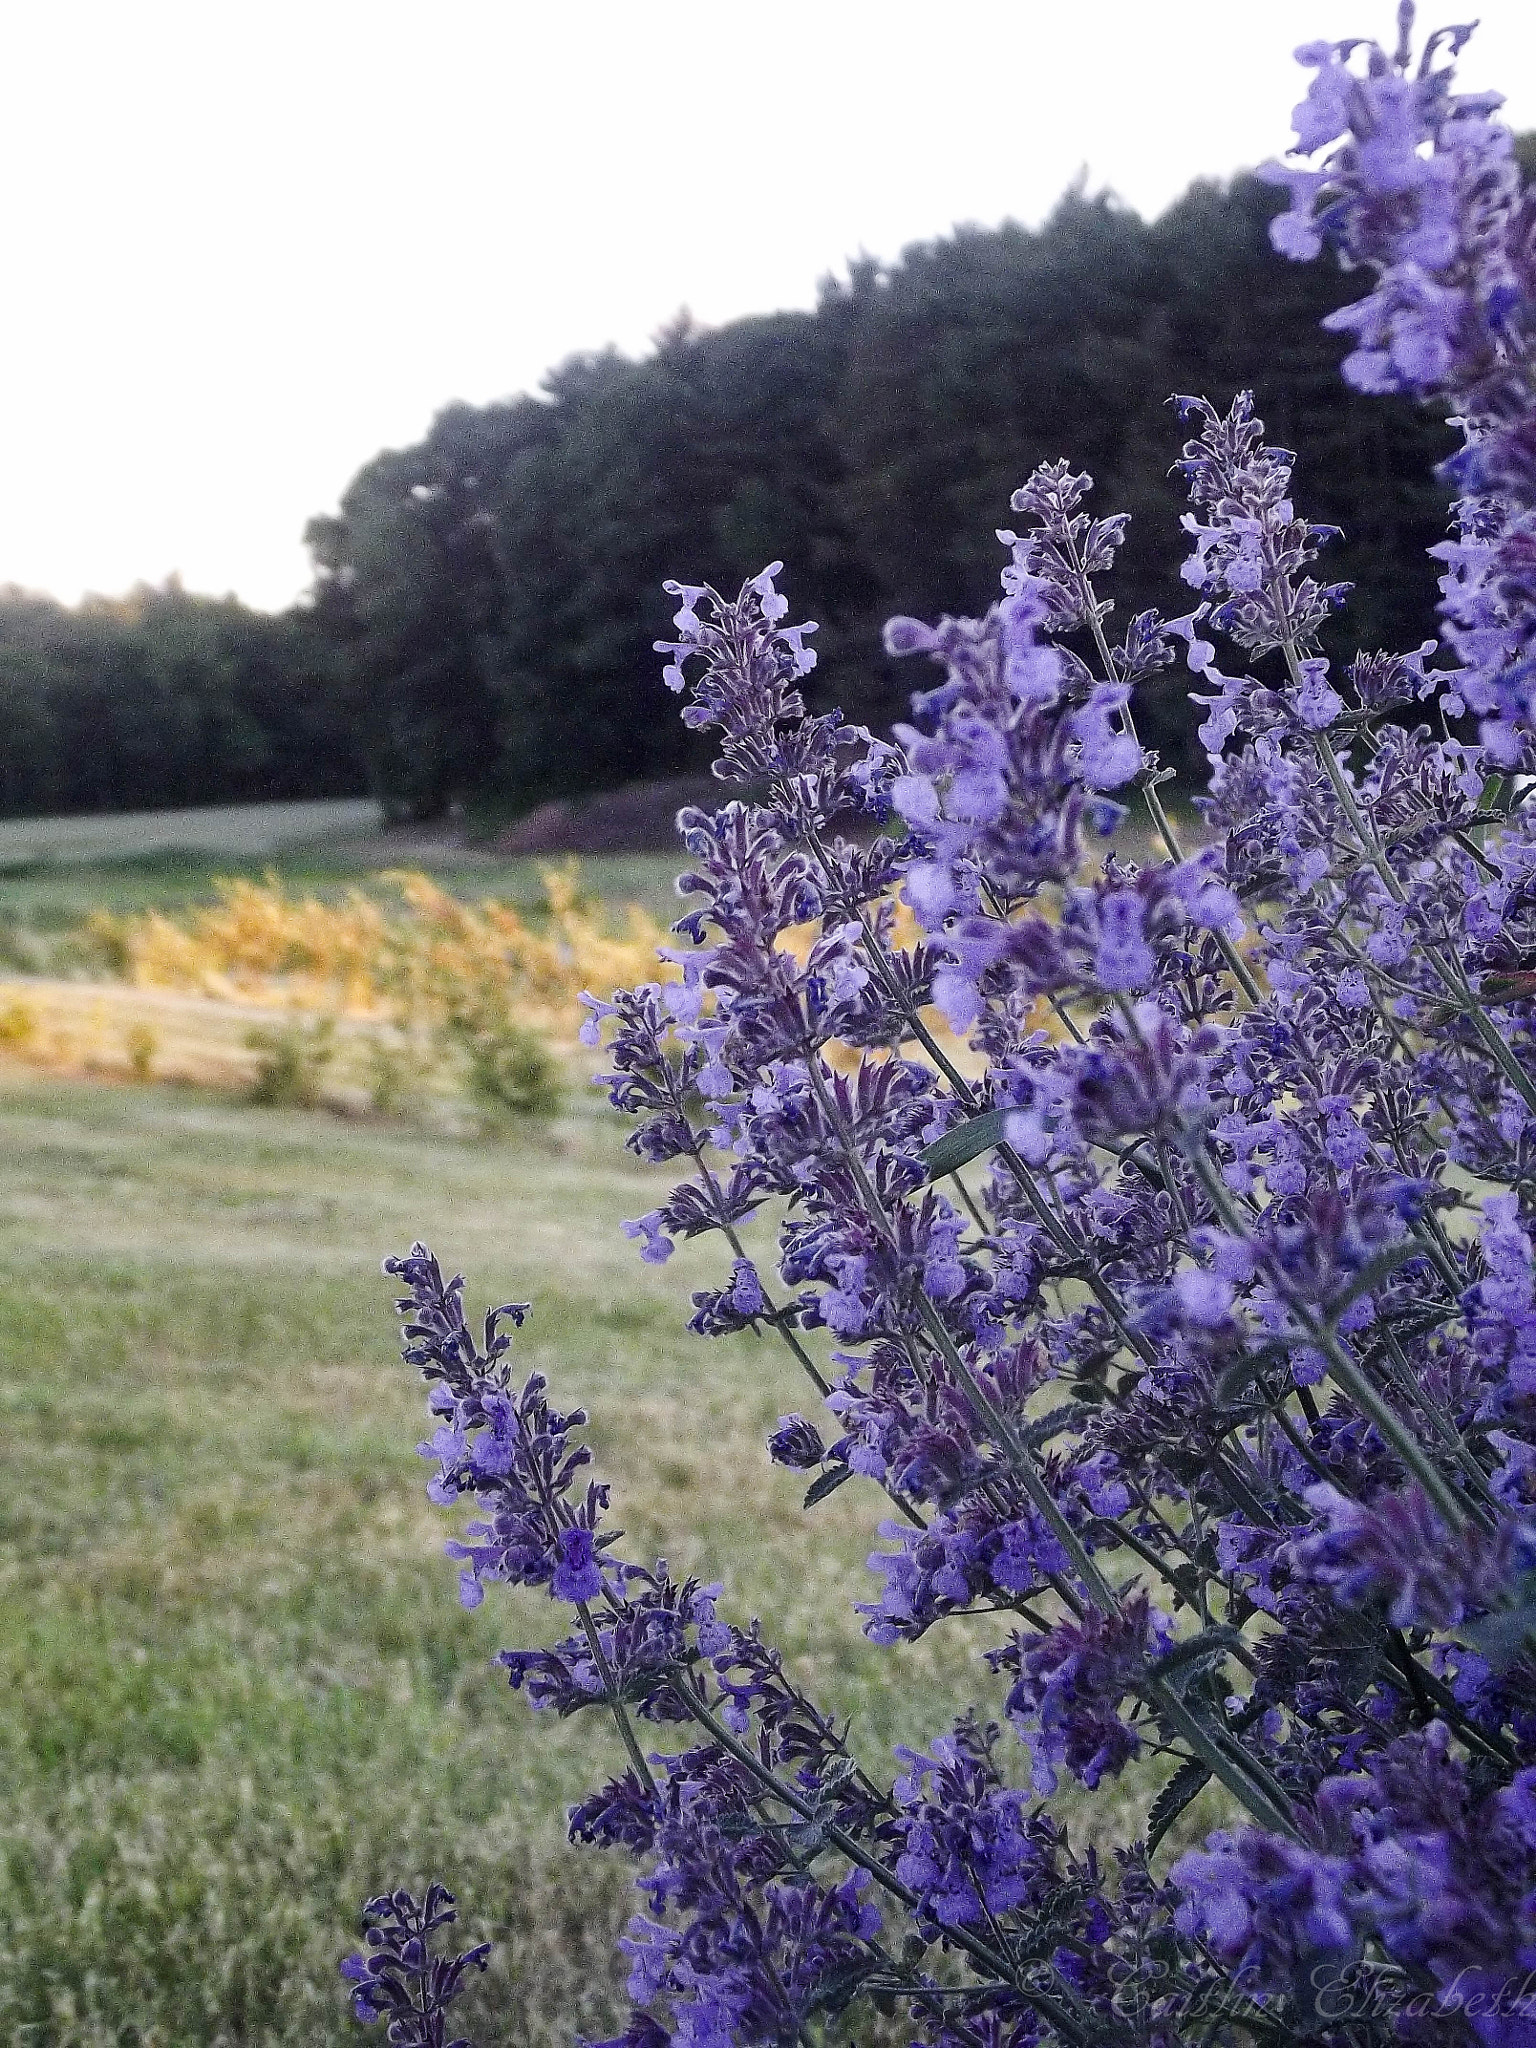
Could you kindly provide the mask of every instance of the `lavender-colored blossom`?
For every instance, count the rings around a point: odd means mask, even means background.
[[[808,1470],[820,1465],[827,1452],[819,1429],[799,1413],[780,1417],[777,1428],[768,1440],[768,1452],[775,1462],[793,1469]]]
[[[642,1260],[654,1264],[665,1263],[675,1249],[671,1236],[667,1233],[664,1211],[654,1210],[639,1218],[625,1221],[621,1226],[625,1236],[640,1243]]]
[[[1318,74],[1297,115],[1297,151],[1331,150],[1316,171],[1269,166],[1267,173],[1291,188],[1293,209],[1275,223],[1276,247],[1305,261],[1326,245],[1375,276],[1374,289],[1324,322],[1354,339],[1343,373],[1358,389],[1373,393],[1403,392],[1441,401],[1463,428],[1466,447],[1445,469],[1464,494],[1456,507],[1454,539],[1441,547],[1444,637],[1465,666],[1454,682],[1454,700],[1479,714],[1487,755],[1502,769],[1520,768],[1530,742],[1536,646],[1536,589],[1531,578],[1536,491],[1528,452],[1536,390],[1531,373],[1530,334],[1536,282],[1529,214],[1509,129],[1495,118],[1499,95],[1455,93],[1453,62],[1470,30],[1459,29],[1430,37],[1415,70],[1406,29],[1394,54],[1346,43],[1316,46],[1302,55]]]
[[[1209,1111],[1210,1058],[1219,1043],[1219,1033],[1209,1026],[1192,1033],[1183,1029],[1155,1003],[1138,1004],[1128,1025],[1117,1021],[1100,1043],[1084,1049],[1070,1064],[1070,1109],[1078,1128],[1090,1142],[1198,1126]]]
[[[936,1739],[929,1754],[898,1750],[905,1771],[895,1784],[895,1796],[902,1809],[897,1875],[919,1895],[919,1913],[945,1928],[968,1926],[1017,1909],[1059,1882],[1053,1853],[1056,1839],[1054,1825],[1029,1813],[1025,1795],[1001,1784],[990,1755],[998,1730],[982,1731],[963,1725],[951,1736]]]
[[[1143,752],[1138,742],[1114,721],[1130,702],[1130,691],[1125,685],[1097,685],[1084,706],[1073,718],[1073,730],[1080,747],[1078,766],[1086,787],[1097,791],[1119,788],[1139,773],[1143,765]]]
[[[1208,2038],[1529,2048],[1536,2019],[1519,2002],[1536,1909],[1536,806],[1536,388],[1532,381],[1533,216],[1491,98],[1453,92],[1459,29],[1414,52],[1406,7],[1396,45],[1314,44],[1275,245],[1302,259],[1330,245],[1368,276],[1367,294],[1335,318],[1354,385],[1441,400],[1462,424],[1454,534],[1440,552],[1444,649],[1335,653],[1346,589],[1316,568],[1334,533],[1296,501],[1297,458],[1268,442],[1253,394],[1182,400],[1186,614],[1114,620],[1114,568],[1127,526],[1068,459],[1043,462],[1015,494],[999,601],[980,619],[892,620],[886,648],[936,668],[890,743],[805,704],[809,627],[790,627],[777,564],[730,595],[681,583],[665,678],[692,729],[716,733],[726,802],[688,809],[671,980],[589,999],[588,1041],[608,1046],[605,1086],[639,1160],[672,1182],[625,1231],[659,1265],[680,1239],[720,1238],[714,1282],[693,1294],[691,1329],[761,1345],[834,1419],[781,1415],[768,1455],[845,1504],[880,1489],[864,1630],[876,1646],[985,1631],[964,1683],[986,1706],[890,1767],[867,1759],[759,1630],[727,1619],[719,1589],[621,1558],[577,1431],[537,1376],[516,1387],[497,1316],[479,1339],[428,1253],[407,1259],[407,1354],[431,1380],[433,1498],[474,1494],[482,1517],[454,1544],[469,1601],[502,1579],[575,1605],[563,1640],[501,1652],[509,1683],[533,1705],[611,1728],[619,1769],[571,1810],[572,1839],[634,1857],[644,1904],[627,1938],[633,2012],[611,2048],[805,2043],[860,1999],[902,2012],[903,2038],[954,2048],[1186,2048]],[[1211,769],[1194,834],[1164,804],[1165,770],[1138,734],[1139,691],[1179,655],[1191,676]],[[1063,1770],[1125,1802],[1145,1847],[1102,1857],[1035,1803]],[[1158,1874],[1207,1787],[1231,1819]],[[1344,1981],[1384,2000],[1341,2020],[1322,1995]]]
[[[446,2013],[471,1969],[484,1969],[491,1948],[485,1943],[450,1957],[433,1955],[432,1940],[439,1929],[456,1921],[455,1900],[441,1884],[432,1884],[420,1902],[406,1889],[368,1899],[362,1912],[367,1950],[347,1957],[340,1966],[343,1977],[354,1986],[354,2014],[363,2023],[388,2019],[388,2039],[399,2048],[472,2048],[465,2038],[448,2041]]]
[[[466,1541],[450,1540],[447,1553],[467,1565],[460,1579],[464,1605],[479,1606],[488,1581],[548,1586],[553,1597],[574,1601],[591,1600],[601,1583],[601,1553],[611,1539],[599,1532],[608,1497],[603,1485],[575,1485],[591,1454],[572,1435],[586,1423],[583,1410],[562,1414],[545,1399],[546,1381],[533,1373],[518,1392],[512,1391],[508,1335],[498,1327],[504,1317],[519,1325],[527,1312],[522,1304],[494,1309],[485,1320],[483,1345],[478,1344],[463,1315],[463,1277],[444,1282],[439,1264],[419,1242],[407,1257],[386,1260],[384,1272],[405,1282],[411,1292],[400,1301],[404,1355],[433,1386],[428,1409],[444,1419],[418,1451],[440,1465],[428,1496],[444,1506],[467,1494],[484,1502],[490,1518],[469,1524]]]
[[[1152,1607],[1144,1593],[1134,1593],[1114,1617],[1086,1614],[1081,1623],[1066,1621],[1033,1643],[1017,1637],[1007,1650],[992,1653],[993,1668],[1017,1674],[1005,1707],[1032,1754],[1034,1782],[1039,1791],[1055,1790],[1058,1766],[1064,1766],[1087,1787],[1095,1789],[1104,1777],[1117,1775],[1140,1750],[1140,1730],[1120,1711],[1127,1697],[1139,1694],[1147,1663],[1172,1645],[1172,1632],[1166,1617]]]
[[[1172,1866],[1172,1878],[1186,1895],[1176,1919],[1182,1932],[1200,1935],[1232,1969],[1234,1983],[1245,1990],[1285,1994],[1322,1960],[1349,1958],[1356,1939],[1347,1890],[1352,1874],[1349,1860],[1250,1829],[1212,1834],[1204,1850],[1188,1853]]]
[[[1252,658],[1284,645],[1308,642],[1347,595],[1347,585],[1324,586],[1303,572],[1337,531],[1299,518],[1290,492],[1294,456],[1265,442],[1250,392],[1243,392],[1224,416],[1202,398],[1180,397],[1176,402],[1181,419],[1198,422],[1200,433],[1186,444],[1179,465],[1195,510],[1182,519],[1194,549],[1182,567],[1183,578],[1207,600],[1210,626],[1227,634]],[[1303,690],[1298,715],[1317,717],[1325,701],[1320,664]],[[1214,681],[1217,674],[1205,656],[1201,672]],[[1189,637],[1189,652],[1206,645]]]
[[[556,1598],[576,1602],[591,1601],[601,1592],[602,1578],[592,1531],[581,1527],[568,1527],[560,1530],[556,1540],[557,1560],[551,1578],[551,1591]]]
[[[1395,1627],[1453,1628],[1473,1610],[1485,1610],[1499,1603],[1508,1588],[1517,1538],[1511,1525],[1489,1533],[1476,1524],[1455,1533],[1448,1529],[1419,1489],[1375,1498],[1367,1507],[1346,1497],[1330,1484],[1308,1488],[1305,1497],[1318,1523],[1317,1531],[1294,1547],[1298,1576],[1330,1587],[1346,1605],[1380,1600]]]

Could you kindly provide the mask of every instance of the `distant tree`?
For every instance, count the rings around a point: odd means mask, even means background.
[[[0,590],[0,714],[6,721],[0,755],[0,809],[11,815],[136,808],[354,793],[365,786],[362,760],[354,743],[345,652],[309,606],[272,617],[235,602],[190,595],[173,581],[161,588],[142,587],[123,600],[90,599],[75,609],[16,589]]]
[[[1346,530],[1335,568],[1362,592],[1335,630],[1356,644],[1412,646],[1432,631],[1433,574],[1421,551],[1440,535],[1446,501],[1429,473],[1451,437],[1432,415],[1351,394],[1335,372],[1342,349],[1317,323],[1351,288],[1325,266],[1284,263],[1266,242],[1277,193],[1250,177],[1196,184],[1155,223],[1076,186],[1039,230],[966,228],[825,283],[815,311],[751,317],[708,331],[681,314],[638,362],[610,350],[571,358],[535,394],[484,407],[449,405],[417,446],[378,454],[349,484],[339,511],[308,526],[316,580],[308,601],[275,618],[169,585],[71,609],[17,590],[0,590],[0,808],[11,814],[375,790],[395,818],[427,818],[469,799],[509,808],[702,766],[704,753],[658,703],[652,641],[668,632],[667,576],[735,584],[779,556],[799,615],[815,617],[847,711],[879,727],[902,714],[911,683],[882,657],[879,628],[891,609],[975,611],[995,593],[1001,552],[977,536],[1008,522],[1009,493],[1038,460],[1063,454],[1097,477],[1095,509],[1133,514],[1120,574],[1127,604],[1181,608],[1185,592],[1166,578],[1166,532],[1181,508],[1167,475],[1180,435],[1156,393],[1229,394],[1255,383],[1272,433],[1304,451],[1297,478],[1313,508]],[[1188,678],[1180,672],[1145,690],[1140,720],[1151,741],[1194,771]],[[1519,145],[1536,169],[1536,137]]]
[[[1167,474],[1180,440],[1170,413],[1147,393],[1207,392],[1219,400],[1256,381],[1271,428],[1308,452],[1302,475],[1322,513],[1347,529],[1339,570],[1371,593],[1341,627],[1365,644],[1413,644],[1430,630],[1433,578],[1421,555],[1443,524],[1444,496],[1424,476],[1448,437],[1432,417],[1352,396],[1335,373],[1341,348],[1316,325],[1349,291],[1325,266],[1288,265],[1266,243],[1275,191],[1246,176],[1226,186],[1202,181],[1151,225],[1107,196],[1071,190],[1040,230],[966,228],[825,285],[816,311],[745,319],[708,332],[681,316],[638,363],[609,351],[564,363],[533,398],[443,412],[419,447],[377,457],[348,488],[340,519],[314,526],[320,610],[339,631],[373,784],[395,812],[419,816],[488,793],[507,806],[674,772],[703,760],[676,723],[658,715],[652,643],[668,626],[662,579],[678,575],[731,585],[778,555],[799,612],[818,618],[850,712],[880,725],[901,714],[909,685],[881,657],[878,629],[891,608],[974,610],[995,591],[1000,552],[971,537],[1008,521],[1009,492],[1039,459],[1064,454],[1098,478],[1097,508],[1133,514],[1123,579],[1135,605],[1183,603],[1166,578],[1166,531],[1181,509]],[[1142,717],[1158,745],[1193,766],[1186,677],[1150,689]]]
[[[486,488],[481,471],[494,466],[499,424],[514,408],[452,408],[439,417],[427,442],[411,450],[381,454],[359,474],[343,498],[340,518],[312,521],[307,534],[317,565],[319,610],[332,629],[349,668],[357,740],[373,786],[393,817],[414,818],[436,816],[462,791],[490,777],[494,767],[494,721],[484,647],[498,608],[494,543],[482,513]]]

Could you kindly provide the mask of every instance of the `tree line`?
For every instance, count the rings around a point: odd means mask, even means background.
[[[319,606],[297,606],[275,617],[226,600],[192,595],[173,582],[116,599],[91,598],[74,608],[14,588],[0,589],[0,813],[9,816],[177,807],[211,803],[357,794],[367,787],[359,713],[342,641]]]
[[[1411,408],[1351,395],[1336,371],[1343,344],[1318,329],[1321,317],[1360,288],[1323,265],[1290,265],[1267,245],[1275,191],[1248,177],[1225,186],[1202,182],[1152,224],[1105,197],[1069,192],[1042,228],[965,229],[825,285],[815,310],[738,320],[711,332],[678,321],[641,362],[608,351],[566,362],[534,397],[444,410],[419,446],[380,455],[351,482],[338,516],[309,529],[323,591],[346,623],[374,785],[401,811],[422,813],[490,788],[509,806],[688,770],[707,757],[660,692],[652,642],[668,632],[667,576],[732,588],[770,559],[783,558],[794,617],[815,617],[827,699],[879,728],[902,716],[917,677],[881,656],[880,627],[891,612],[975,611],[996,596],[1010,493],[1038,461],[1063,454],[1096,476],[1095,509],[1133,514],[1116,594],[1123,609],[1188,607],[1178,575],[1180,494],[1168,472],[1182,440],[1164,395],[1188,390],[1221,399],[1254,382],[1272,438],[1301,451],[1298,479],[1313,514],[1346,530],[1328,574],[1358,582],[1363,598],[1342,626],[1360,645],[1414,645],[1431,631],[1435,582],[1423,550],[1444,532],[1445,503],[1429,472],[1450,441],[1443,424]],[[1138,720],[1151,742],[1193,767],[1188,678],[1172,675],[1151,691]]]
[[[1298,486],[1309,514],[1345,529],[1328,571],[1361,587],[1339,630],[1351,646],[1412,646],[1431,632],[1435,583],[1422,551],[1444,530],[1445,499],[1429,472],[1451,442],[1443,424],[1409,406],[1351,395],[1336,373],[1343,346],[1317,324],[1360,281],[1274,256],[1265,233],[1277,194],[1246,177],[1197,184],[1155,222],[1078,188],[1039,230],[966,228],[825,283],[814,310],[745,318],[708,331],[680,317],[640,361],[611,350],[569,359],[533,394],[482,407],[448,405],[418,446],[380,453],[350,482],[338,514],[310,522],[315,588],[280,618],[168,589],[71,610],[17,593],[0,596],[0,695],[10,743],[0,764],[0,805],[11,813],[375,791],[396,817],[430,817],[459,802],[513,813],[545,800],[693,770],[706,756],[661,693],[652,642],[668,630],[667,576],[728,586],[781,557],[795,617],[815,617],[828,697],[879,728],[902,716],[915,678],[881,656],[879,629],[890,612],[975,611],[995,596],[1010,493],[1038,461],[1063,454],[1097,477],[1094,509],[1133,514],[1114,594],[1123,610],[1186,608],[1178,566],[1177,423],[1157,395],[1256,386],[1271,438],[1299,450]],[[1142,733],[1188,770],[1195,765],[1186,678],[1170,674],[1139,705]]]

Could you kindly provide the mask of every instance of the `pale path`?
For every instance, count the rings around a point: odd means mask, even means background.
[[[249,857],[274,853],[284,846],[375,831],[382,822],[381,806],[372,798],[313,800],[34,819],[0,820],[0,866],[36,860],[85,861],[117,860],[174,850],[193,850]]]

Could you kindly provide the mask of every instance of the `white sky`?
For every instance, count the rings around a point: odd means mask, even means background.
[[[530,390],[563,355],[612,341],[633,352],[684,304],[703,322],[813,301],[817,279],[862,249],[884,258],[959,221],[1039,220],[1081,166],[1145,213],[1161,209],[1197,173],[1224,173],[1282,149],[1304,75],[1289,58],[1297,41],[1361,32],[1393,39],[1390,0],[688,0],[10,0],[0,11],[0,271],[9,301],[0,334],[0,578],[72,598],[179,571],[188,585],[278,607],[309,581],[301,529],[379,448],[417,440],[442,404]],[[1462,83],[1504,88],[1516,127],[1536,126],[1536,4],[1486,0]]]

